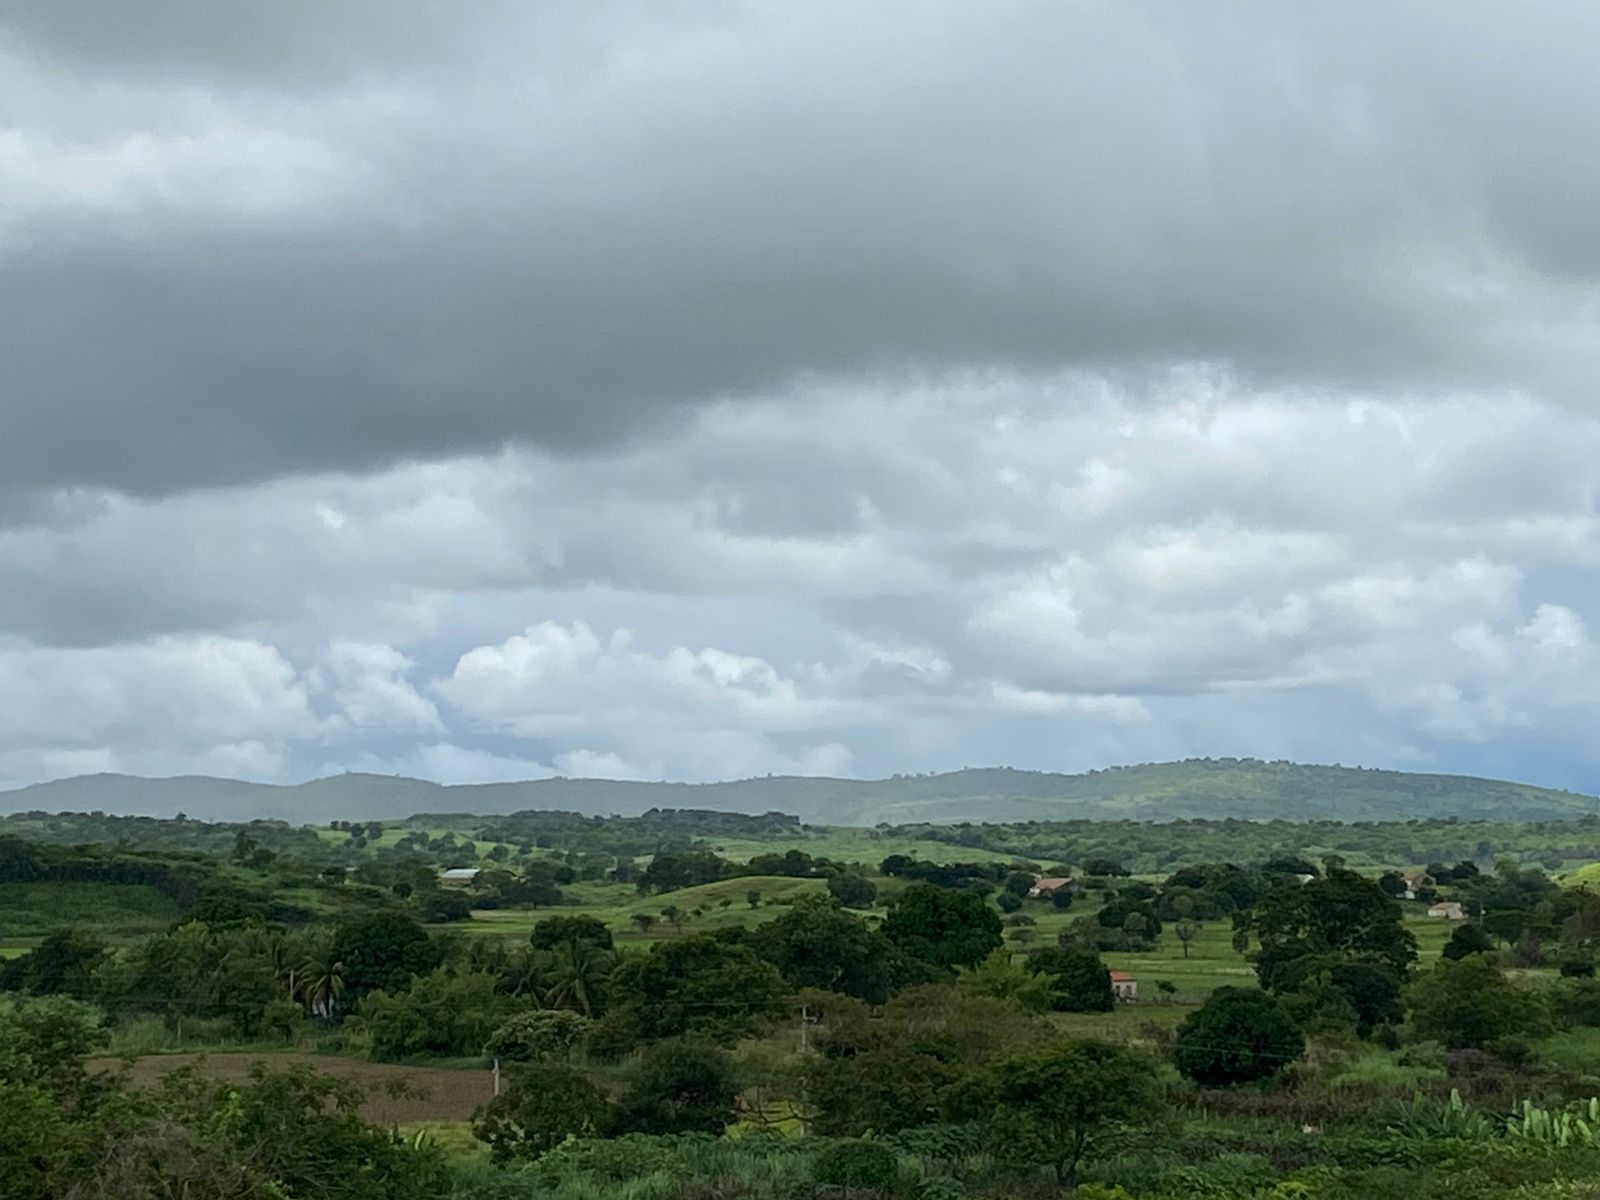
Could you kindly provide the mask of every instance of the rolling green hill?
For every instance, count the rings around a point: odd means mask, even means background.
[[[994,768],[877,780],[771,777],[705,785],[568,779],[456,786],[400,777],[348,774],[286,787],[203,777],[152,779],[114,775],[82,776],[0,793],[0,811],[93,811],[234,821],[265,817],[319,825],[333,819],[396,819],[421,812],[493,815],[532,809],[635,816],[653,808],[790,813],[812,824],[869,825],[880,823],[1057,820],[1088,818],[1174,819],[1185,818],[1396,820],[1448,817],[1518,820],[1572,819],[1600,811],[1600,798],[1479,778],[1236,759],[1208,759],[1121,767],[1073,775]]]

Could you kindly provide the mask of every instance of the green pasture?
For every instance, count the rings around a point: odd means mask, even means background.
[[[811,856],[875,866],[889,855],[902,854],[932,861],[1011,862],[1019,856],[989,849],[960,846],[940,841],[885,834],[873,828],[806,826],[792,836],[763,838],[698,838],[699,843],[734,862],[746,862],[758,855],[800,849]],[[420,825],[409,821],[384,823],[383,834],[377,841],[366,841],[366,849],[391,848],[408,835],[419,830],[434,839],[448,833],[476,841],[480,859],[495,845],[492,841],[474,838],[472,832],[483,823],[483,818],[466,816],[458,823]],[[342,845],[350,839],[347,831],[318,826],[313,830],[318,838],[329,845]],[[640,861],[647,861],[650,855],[638,855]]]
[[[392,847],[415,829],[403,823],[384,823],[382,835],[377,841],[369,840],[365,843],[367,848]],[[333,845],[340,845],[348,841],[350,837],[349,831],[330,829],[324,826],[317,826],[314,830],[319,839]],[[442,835],[447,830],[441,829],[428,829],[429,837]]]
[[[431,927],[435,930],[526,938],[538,921],[554,915],[591,915],[604,922],[619,943],[643,945],[676,936],[678,932],[661,912],[672,905],[684,915],[681,932],[702,932],[731,927],[752,927],[781,914],[783,905],[805,894],[826,892],[824,880],[768,876],[753,876],[725,880],[657,895],[641,896],[633,886],[612,883],[582,882],[565,889],[576,902],[556,909],[516,910],[476,910],[470,921]],[[645,934],[635,919],[637,913],[654,917],[654,926]],[[761,894],[759,907],[751,907],[746,896],[753,890]]]
[[[1600,889],[1600,862],[1593,862],[1569,871],[1562,876],[1560,881],[1564,887]]]
[[[815,857],[823,857],[842,862],[876,865],[889,855],[900,854],[931,861],[1011,862],[1017,855],[986,849],[954,845],[946,842],[885,834],[873,829],[848,827],[807,826],[801,835],[793,838],[746,839],[726,838],[709,839],[710,849],[736,862],[745,862],[758,855],[799,849]]]

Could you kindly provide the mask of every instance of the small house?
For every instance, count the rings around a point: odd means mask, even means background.
[[[1070,892],[1076,891],[1075,880],[1071,877],[1036,877],[1034,884],[1027,893],[1030,898],[1044,898],[1054,895],[1055,892],[1063,890]]]
[[[1422,889],[1428,885],[1429,879],[1425,872],[1415,871],[1401,874],[1404,887],[1402,897],[1407,900],[1416,900]]]
[[[439,881],[442,886],[462,888],[471,887],[480,873],[480,868],[452,868],[440,872]]]
[[[1459,902],[1450,901],[1433,904],[1427,911],[1427,917],[1457,921],[1466,919],[1467,915],[1463,907]]]
[[[1114,996],[1118,1002],[1127,1003],[1137,1001],[1138,989],[1136,977],[1130,973],[1122,971],[1110,971],[1111,988]]]

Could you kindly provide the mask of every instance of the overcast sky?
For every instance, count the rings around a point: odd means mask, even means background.
[[[297,780],[343,768],[402,772],[450,782],[565,775],[701,780],[790,772],[868,776],[994,764],[1065,770],[1194,755],[1239,755],[1495,774],[1600,789],[1600,533],[1594,497],[1600,477],[1600,6],[1551,2],[768,2],[632,3],[9,0],[0,14],[0,786],[102,770]]]

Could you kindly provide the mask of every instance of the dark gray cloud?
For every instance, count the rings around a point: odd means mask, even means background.
[[[1572,396],[1600,364],[1589,326],[1600,240],[1586,212],[1600,168],[1584,150],[1600,132],[1596,18],[1570,6],[1227,6],[1054,4],[682,8],[400,5],[151,6],[149,18],[98,20],[93,5],[20,5],[0,19],[0,49],[15,66],[18,119],[0,169],[19,183],[0,205],[0,350],[10,411],[0,473],[24,484],[93,483],[145,492],[482,450],[521,440],[578,453],[679,426],[706,400],[839,379],[997,369],[1025,377],[1069,366],[1115,372],[1217,360],[1262,383],[1414,389],[1527,387]]]
[[[1243,753],[1445,766],[1526,760],[1581,783],[1595,713],[1600,441],[1591,387],[1600,364],[1600,235],[1589,211],[1600,184],[1600,13],[1568,4],[995,3],[785,4],[87,3],[17,0],[0,12],[0,660],[0,782],[89,770],[215,770],[281,778],[348,765],[466,779],[563,772],[704,779],[772,770],[890,772],[999,761],[1062,769],[1187,753]]]

